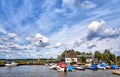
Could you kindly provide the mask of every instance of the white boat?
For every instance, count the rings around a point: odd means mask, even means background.
[[[57,65],[58,64],[54,64],[48,67],[51,69],[55,69],[56,71]]]
[[[10,63],[5,64],[5,66],[17,66],[18,64],[19,63],[12,62]]]
[[[75,67],[74,68],[74,69],[79,70],[86,70],[82,67],[79,66]]]
[[[68,65],[64,62],[60,62],[56,69],[59,71],[67,72],[68,71],[67,66]]]
[[[59,66],[58,65],[56,69],[60,72],[65,72],[69,70],[65,68],[62,68]]]
[[[99,65],[97,65],[98,69],[105,70],[106,68],[107,67],[103,67]]]

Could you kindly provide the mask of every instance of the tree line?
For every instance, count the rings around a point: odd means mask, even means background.
[[[114,53],[113,55],[109,50],[105,49],[106,50],[102,53],[98,51],[95,51],[94,54],[95,60],[96,58],[98,62],[101,61],[103,61],[110,64],[116,64],[117,62],[117,58]]]
[[[58,60],[63,59],[65,58],[65,54],[69,53],[67,52],[77,53],[74,55],[78,56],[76,55],[83,55],[83,58],[82,56],[81,59],[85,64],[86,60],[86,57],[84,55],[93,55],[94,54],[94,61],[98,63],[98,62],[103,61],[110,64],[117,64],[115,63],[119,64],[120,62],[120,56],[116,57],[118,56],[115,56],[115,54],[111,53],[109,50],[105,49],[102,54],[100,51],[96,51],[93,53],[89,52],[88,53],[79,51],[71,50],[65,50],[62,54],[58,55],[57,59],[60,59]]]

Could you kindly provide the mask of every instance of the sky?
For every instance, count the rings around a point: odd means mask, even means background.
[[[93,52],[97,50],[103,53],[105,49],[107,49],[118,56],[120,56],[120,0],[68,0],[0,0],[0,59],[8,59],[10,58],[15,59],[22,58],[20,59],[29,58],[55,58],[59,55],[66,49],[66,50],[73,49],[76,51],[86,52],[90,52],[95,53]]]

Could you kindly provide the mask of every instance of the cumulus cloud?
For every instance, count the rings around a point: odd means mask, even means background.
[[[105,24],[107,22],[103,21],[99,21],[101,22],[95,21],[93,21],[89,26],[88,24],[88,28],[90,32],[96,32],[100,30]]]
[[[26,38],[27,41],[33,46],[41,47],[45,47],[49,45],[49,39],[46,37],[38,33],[37,34]]]
[[[61,42],[56,42],[54,46],[52,47],[57,48],[63,45]]]
[[[120,36],[120,29],[104,28],[106,27],[104,27],[106,24],[106,22],[104,21],[97,22],[99,21],[93,21],[93,23],[92,21],[90,25],[88,25],[88,29],[87,40],[91,40],[95,38],[101,39],[108,38],[114,38]]]
[[[88,25],[88,32],[87,39],[90,40],[91,40],[96,37],[100,37],[99,36],[102,31],[104,24],[105,26],[105,21],[99,21],[101,22],[95,21],[94,21],[89,24],[91,25]]]
[[[103,33],[104,35],[104,37],[116,37],[120,36],[120,27],[119,29],[115,29],[109,28],[110,29],[105,29]]]

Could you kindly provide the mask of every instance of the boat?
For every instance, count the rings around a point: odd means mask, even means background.
[[[120,75],[120,70],[113,70],[112,73],[115,74]]]
[[[108,65],[106,63],[102,62],[101,62],[97,65],[98,69],[99,69],[103,70],[107,68]]]
[[[66,67],[66,69],[64,68],[59,67],[61,66],[57,66],[56,70],[57,68],[57,71],[61,72],[65,72],[68,71]]]
[[[59,65],[59,67],[58,65],[56,69],[59,71],[67,72],[68,71],[67,66],[68,65],[64,62],[60,62]]]
[[[85,68],[78,66],[73,68],[76,70],[85,70]]]
[[[15,62],[9,62],[4,65],[6,66],[17,66],[19,64]]]
[[[91,64],[93,65],[89,68],[93,70],[98,70],[98,68],[96,64]]]
[[[111,69],[118,69],[118,66],[116,65],[111,65]]]
[[[73,67],[69,65],[67,68],[68,71],[73,71]]]
[[[84,70],[86,69],[78,65],[73,65],[73,69],[78,70]]]
[[[86,62],[85,67],[89,67],[93,64],[90,63],[87,63]]]
[[[52,69],[56,70],[57,66],[57,64],[52,64],[54,65],[50,65],[49,68]]]

